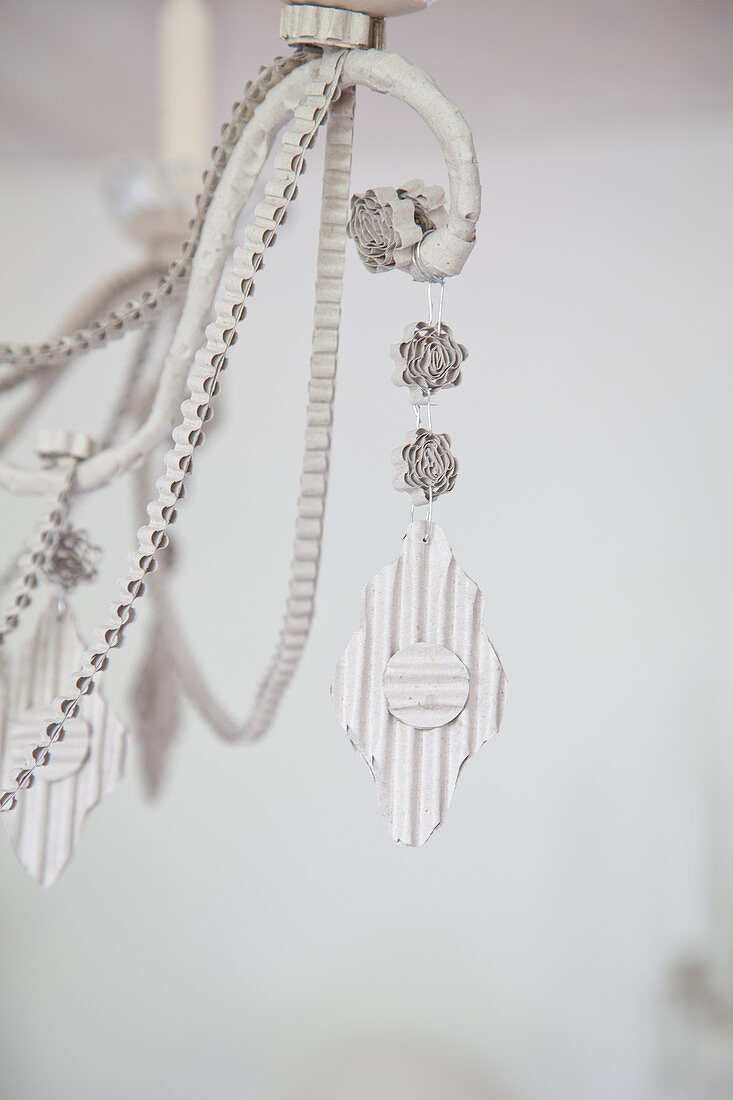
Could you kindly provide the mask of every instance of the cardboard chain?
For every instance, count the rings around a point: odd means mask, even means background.
[[[154,596],[160,607],[163,628],[170,641],[171,656],[180,687],[203,719],[221,739],[231,742],[249,741],[263,735],[269,727],[302,654],[312,622],[320,552],[330,450],[332,409],[334,395],[350,183],[355,89],[347,87],[331,108],[327,129],[313,339],[305,447],[288,602],[279,640],[250,715],[243,723],[229,716],[208,686],[185,640],[185,635],[167,593],[163,575],[156,582]]]
[[[320,54],[310,62],[300,65],[286,76],[262,99],[231,153],[208,209],[186,287],[185,296],[169,300],[165,308],[149,321],[151,325],[176,312],[177,302],[182,301],[180,313],[145,414],[134,431],[101,450],[78,468],[74,491],[80,494],[102,487],[121,475],[170,438],[171,424],[175,423],[192,361],[206,339],[205,330],[211,318],[220,284],[231,258],[232,243],[239,218],[257,185],[277,134],[287,126],[318,72]],[[0,456],[0,483],[14,493],[50,493],[56,487],[51,473],[34,465],[18,465]],[[57,374],[63,366],[41,372],[41,379]]]
[[[446,100],[428,77],[397,55],[386,56],[375,51],[351,51],[344,68],[344,83],[364,83],[377,90],[395,95],[413,107],[432,127],[444,152],[451,182],[451,208],[448,228],[428,238],[432,253],[429,259],[431,266],[449,274],[457,274],[473,244],[473,229],[480,205],[480,189],[470,131],[460,113]],[[260,145],[265,149],[280,124],[278,120],[288,109],[288,99],[293,104],[306,92],[321,59],[301,67],[282,82],[282,88],[288,87],[287,95],[276,87],[266,102],[276,101],[269,107],[255,136],[260,162],[264,157]],[[246,146],[240,142],[232,157],[240,163],[228,165],[222,184],[231,175],[231,183],[225,190],[224,204],[242,203],[237,194],[237,174],[244,169],[247,176],[253,175],[249,161],[251,140]],[[78,484],[81,491],[96,486],[90,467],[86,480],[91,484]],[[38,491],[44,483],[43,478],[33,474],[34,485],[29,491]],[[3,799],[3,808],[10,808],[14,800],[13,792],[9,792],[10,798]],[[95,465],[96,480],[102,484],[109,480],[109,472],[103,479]],[[311,532],[316,553],[321,535]],[[19,777],[21,782],[27,778],[22,771]],[[220,217],[215,228],[226,220]],[[53,733],[53,727],[47,727],[47,732]],[[130,619],[127,615],[122,626]]]
[[[0,428],[0,453],[4,450],[24,428],[28,420],[65,376],[65,369],[73,359],[46,369],[31,378],[21,367],[4,374],[0,380],[0,391],[11,388],[20,383],[28,383],[23,399],[18,403]],[[64,331],[87,327],[100,314],[108,311],[121,301],[125,295],[136,293],[147,284],[151,276],[160,277],[164,274],[159,262],[147,261],[123,275],[111,279],[73,311],[71,324],[64,325]],[[167,308],[141,330],[143,338],[153,339],[162,317],[168,312]],[[112,441],[109,427],[101,438],[102,447],[108,447]],[[119,414],[119,403],[110,415],[110,420]],[[115,425],[121,426],[118,419]]]
[[[278,57],[269,65],[262,68],[255,81],[245,87],[243,100],[235,105],[231,120],[223,128],[221,143],[213,148],[211,163],[203,177],[203,188],[198,200],[189,238],[183,245],[180,257],[173,261],[154,289],[145,292],[119,310],[114,310],[105,317],[52,342],[38,345],[0,345],[0,364],[8,364],[20,369],[24,375],[86,353],[112,339],[120,338],[127,332],[143,324],[155,315],[164,300],[184,290],[190,271],[190,264],[197,248],[206,214],[223,171],[243,130],[268,92],[292,71],[313,57],[313,50],[303,47],[286,58]]]
[[[287,125],[318,71],[320,56],[295,68],[272,89],[258,108],[233,151],[212,199],[192,266],[182,313],[159,377],[156,393],[145,421],[134,433],[82,463],[78,469],[75,489],[80,495],[105,486],[141,460],[168,437],[192,359],[202,345],[237,220],[257,180],[279,131]],[[403,101],[414,110],[432,130],[442,150],[448,174],[450,201],[446,223],[424,238],[421,245],[422,272],[413,265],[412,278],[426,279],[425,271],[441,278],[459,274],[475,244],[475,226],[480,213],[481,189],[473,139],[469,125],[457,107],[447,99],[428,75],[399,55],[378,50],[351,49],[344,64],[343,83],[348,86],[360,84]],[[47,471],[19,465],[0,458],[0,484],[13,493],[46,493],[54,488]]]
[[[254,221],[245,228],[245,245],[235,251],[233,264],[226,281],[226,291],[216,303],[216,319],[207,327],[207,343],[197,354],[188,379],[189,397],[181,406],[182,420],[173,433],[174,446],[165,455],[165,473],[156,481],[157,496],[148,506],[149,522],[138,531],[138,549],[120,586],[123,598],[110,609],[107,626],[97,630],[95,645],[83,654],[81,671],[73,678],[73,693],[54,701],[55,717],[42,729],[43,739],[30,753],[33,762],[16,773],[12,787],[0,794],[0,812],[12,811],[21,792],[32,785],[35,771],[49,762],[53,746],[63,738],[65,723],[77,715],[82,698],[93,691],[98,674],[107,666],[110,651],[121,643],[126,626],[134,619],[134,604],[145,591],[144,578],[156,568],[158,552],[167,545],[167,529],[176,519],[176,507],[184,492],[184,482],[191,469],[194,450],[204,441],[203,426],[212,416],[212,400],[218,391],[220,373],[226,367],[228,351],[235,341],[239,323],[246,314],[246,301],[253,291],[254,279],[266,251],[276,240],[277,231],[297,193],[297,184],[305,166],[305,156],[337,95],[346,52],[325,52],[319,64],[319,79],[308,87],[306,96],[297,107],[292,125],[286,132],[274,163],[275,171],[265,190],[265,199],[256,208]]]
[[[179,687],[208,726],[222,739],[233,744],[263,737],[273,721],[282,698],[298,666],[312,625],[321,549],[331,447],[333,405],[335,390],[349,203],[354,124],[355,87],[345,87],[330,109],[327,127],[317,267],[316,291],[304,453],[301,470],[301,487],[297,507],[296,530],[286,609],[278,642],[248,718],[240,722],[227,713],[209,687],[185,639],[185,632],[170,598],[164,572],[156,581],[153,597],[158,606]]]
[[[346,227],[348,219],[353,141],[355,90],[353,86],[344,90],[329,119],[323,185],[317,269],[316,296],[304,451],[297,511],[296,528],[285,616],[276,648],[258,692],[252,714],[243,732],[246,739],[255,739],[263,735],[272,723],[282,698],[300,661],[312,624],[319,569],[330,457],[346,243]]]
[[[165,278],[167,268],[158,260],[146,260],[131,270],[110,278],[99,287],[76,307],[60,329],[62,333],[99,327],[98,316],[105,316],[118,308],[120,304],[140,295],[153,280],[157,284]],[[69,355],[66,359],[38,367],[38,371],[27,366],[3,364],[6,368],[0,377],[0,392],[12,389],[29,380],[29,375],[36,375],[36,381],[47,378],[52,373],[60,377],[60,372],[76,358]],[[70,338],[62,335],[58,338],[65,341]],[[155,323],[157,317],[149,323]]]

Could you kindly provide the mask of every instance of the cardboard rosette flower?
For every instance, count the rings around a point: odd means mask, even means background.
[[[101,555],[101,548],[92,544],[86,531],[67,527],[60,532],[52,552],[47,558],[42,567],[43,574],[51,581],[67,591],[72,589],[82,581],[91,581],[96,577],[98,561]]]
[[[361,260],[371,272],[376,273],[394,268],[410,270],[414,246],[420,242],[425,234],[446,224],[447,216],[444,206],[445,197],[442,187],[428,187],[420,180],[414,180],[400,188],[385,187],[371,189],[362,194],[353,194],[347,232],[355,244]]]
[[[466,347],[455,340],[451,328],[444,324],[437,326],[421,321],[406,327],[402,342],[393,345],[392,352],[396,367],[393,377],[395,385],[409,387],[413,403],[417,403],[426,395],[436,390],[451,388],[459,385],[462,379],[462,366],[469,354]]]
[[[408,433],[406,444],[392,453],[396,469],[393,484],[398,491],[406,492],[414,505],[422,505],[453,489],[458,473],[458,465],[451,449],[451,438],[446,434],[434,433],[422,427]]]

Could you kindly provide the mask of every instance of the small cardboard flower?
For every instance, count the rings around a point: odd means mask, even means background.
[[[67,591],[71,590],[79,583],[93,580],[97,574],[97,565],[101,552],[101,548],[92,544],[86,531],[67,526],[61,532],[52,553],[43,565],[44,576]]]
[[[451,450],[451,438],[446,434],[435,434],[424,428],[419,428],[408,433],[406,444],[393,452],[393,461],[397,467],[393,482],[396,489],[407,493],[413,505],[422,505],[453,489],[458,473],[458,464]]]
[[[425,395],[439,389],[452,388],[459,385],[462,379],[462,366],[469,354],[466,347],[455,340],[451,328],[444,324],[437,326],[421,321],[406,327],[403,340],[392,347],[392,355],[396,365],[393,380],[395,385],[409,387],[413,403],[420,403]]]
[[[347,229],[348,234],[354,241],[361,260],[369,270],[375,273],[395,267],[409,267],[414,245],[421,239],[423,234],[415,219],[415,203],[408,197],[401,198],[397,190],[390,187],[369,189],[365,194],[351,196],[351,214]]]
[[[444,193],[441,187],[426,187],[421,180],[414,180],[399,189],[388,187],[371,189],[361,195],[353,195],[347,233],[353,239],[362,262],[373,273],[396,268],[410,270],[414,248],[426,233],[445,224],[448,218],[444,206]]]

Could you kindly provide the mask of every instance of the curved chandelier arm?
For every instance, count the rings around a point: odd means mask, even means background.
[[[160,386],[148,420],[127,440],[80,463],[77,476],[77,492],[87,492],[102,487],[129,468],[166,437],[182,388],[183,378],[203,340],[203,332],[226,257],[226,248],[247,195],[266,159],[274,139],[314,80],[320,60],[315,59],[298,67],[271,89],[231,154],[209,208],[194,261],[189,288],[182,316],[161,376]],[[359,84],[397,97],[414,109],[433,131],[441,147],[449,175],[450,207],[447,225],[426,237],[421,250],[422,263],[437,278],[459,274],[474,246],[476,223],[480,213],[481,190],[474,144],[470,128],[458,108],[445,97],[429,76],[399,55],[375,50],[350,50],[344,63],[343,84]],[[50,489],[47,473],[0,462],[0,483],[12,492],[39,493]],[[413,277],[425,279],[416,268]]]
[[[161,372],[159,385],[147,419],[129,438],[94,455],[90,462],[80,464],[74,491],[81,493],[100,489],[125,472],[167,438],[183,393],[185,380],[197,351],[205,344],[205,328],[210,318],[217,288],[230,255],[231,243],[237,221],[250,196],[279,132],[288,121],[307,92],[307,84],[292,82],[302,69],[297,69],[283,77],[259,104],[229,158],[209,205],[191,267],[189,285],[180,318]],[[0,485],[15,493],[41,493],[53,491],[53,481],[48,471],[28,468],[0,459]],[[312,83],[318,72],[309,65],[304,65]]]
[[[42,730],[44,739],[32,752],[32,763],[15,775],[13,788],[0,795],[0,811],[14,808],[18,793],[32,784],[35,770],[49,761],[51,748],[62,738],[66,720],[76,714],[82,697],[94,689],[97,674],[106,667],[110,650],[120,643],[125,628],[134,616],[133,604],[144,591],[144,577],[155,568],[157,551],[167,544],[167,528],[174,520],[195,447],[203,441],[203,426],[211,414],[211,400],[218,390],[218,378],[225,364],[265,249],[273,243],[304,166],[304,156],[326,114],[343,72],[344,84],[358,83],[396,96],[414,108],[433,129],[444,153],[450,179],[451,207],[447,226],[431,235],[433,248],[422,251],[423,272],[440,277],[459,272],[473,247],[476,221],[480,211],[480,186],[471,133],[459,110],[444,97],[428,76],[401,58],[372,50],[335,54],[327,52],[322,60],[305,65],[290,77],[308,80],[315,65],[334,69],[327,85],[308,82],[307,96],[296,111],[295,127],[284,137],[283,151],[275,162],[278,172],[268,188],[266,201],[257,208],[256,223],[247,227],[245,249],[236,250],[234,268],[227,282],[228,292],[217,305],[217,321],[207,329],[208,344],[198,352],[189,380],[191,396],[182,407],[184,419],[173,435],[175,446],[166,457],[166,473],[158,482],[158,497],[148,508],[150,522],[139,531],[138,553],[122,586],[123,598],[113,609],[107,628],[97,632],[97,645],[85,653],[82,671],[75,677],[73,694],[56,701],[56,718]],[[216,194],[232,201],[232,187],[225,188],[225,173]],[[109,461],[112,450],[89,462]]]
[[[153,586],[152,597],[158,612],[158,627],[165,636],[168,656],[180,690],[215,734],[229,743],[250,742],[264,735],[271,725],[287,686],[298,666],[312,624],[319,569],[332,436],[332,422],[349,203],[354,120],[355,88],[347,87],[332,106],[327,125],[308,402],[304,453],[301,469],[301,488],[297,507],[295,540],[285,612],[279,637],[249,713],[244,720],[232,717],[219,703],[216,693],[211,690],[186,640],[184,623],[180,621],[170,594],[166,569],[161,570]],[[137,472],[138,494],[148,491],[148,463]]]
[[[148,506],[148,523],[139,529],[137,551],[132,557],[128,572],[120,585],[121,597],[110,609],[107,625],[97,630],[94,646],[83,653],[81,670],[73,677],[71,694],[55,700],[55,718],[40,729],[40,743],[31,751],[28,764],[14,775],[12,787],[0,794],[0,812],[14,809],[19,795],[33,783],[36,770],[50,762],[52,749],[63,737],[67,720],[77,716],[82,698],[93,691],[98,674],[107,666],[110,651],[121,643],[126,626],[134,619],[134,605],[145,590],[145,578],[156,568],[158,552],[168,544],[167,529],[176,519],[176,507],[183,495],[185,480],[191,469],[194,449],[204,441],[203,427],[212,415],[212,400],[218,391],[220,372],[226,367],[228,353],[235,340],[238,325],[246,313],[246,302],[252,292],[256,273],[262,264],[265,251],[275,242],[278,230],[297,191],[297,182],[305,167],[305,157],[337,93],[345,56],[341,53],[326,53],[319,65],[320,81],[313,80],[306,97],[296,110],[293,125],[285,135],[275,163],[275,173],[266,189],[266,198],[257,208],[255,221],[246,227],[245,245],[235,251],[234,263],[226,281],[226,290],[217,303],[216,318],[207,328],[207,344],[198,351],[188,381],[190,395],[181,407],[182,419],[173,434],[174,445],[165,457],[165,471],[156,484],[157,494]]]
[[[286,610],[278,642],[246,722],[237,722],[221,707],[184,642],[184,636],[163,577],[156,597],[180,686],[203,720],[223,739],[232,742],[252,741],[267,732],[302,656],[313,617],[320,556],[331,441],[331,418],[338,335],[338,315],[348,202],[351,143],[353,132],[353,90],[348,102],[345,92],[332,110],[327,137],[324,178],[321,245],[325,250],[319,257],[311,381],[311,396],[293,557]],[[390,56],[384,66],[380,52],[351,51],[345,63],[342,84],[368,83],[369,87],[398,95],[434,126],[449,165],[454,169],[451,179],[451,212],[446,230],[442,230],[427,263],[443,277],[458,272],[472,249],[480,206],[480,186],[473,142],[465,121],[425,74],[400,57]],[[418,260],[425,264],[424,251],[435,232],[424,237]],[[322,348],[332,348],[325,378]],[[418,278],[430,279],[432,272],[417,270]],[[432,91],[426,104],[426,83]]]
[[[475,232],[481,209],[481,188],[477,157],[471,128],[458,107],[443,94],[430,76],[399,55],[376,50],[352,50],[348,58],[344,73],[344,84],[355,83],[398,99],[413,109],[433,132],[440,146],[448,171],[450,199],[447,224],[424,238],[421,248],[421,259],[432,279],[413,265],[412,274],[417,281],[430,281],[457,275],[463,268],[475,245]]]

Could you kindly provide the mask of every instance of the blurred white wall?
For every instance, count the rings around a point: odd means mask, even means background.
[[[464,386],[440,400],[436,424],[450,432],[463,467],[458,489],[437,511],[460,561],[486,592],[488,628],[511,678],[503,733],[464,769],[448,823],[420,852],[394,847],[381,826],[370,778],[336,723],[328,693],[333,663],[359,620],[361,586],[397,553],[408,512],[391,487],[390,452],[411,425],[410,408],[390,383],[389,346],[423,309],[423,292],[398,275],[370,278],[350,251],[330,497],[317,623],[301,670],[268,740],[240,751],[222,746],[189,714],[162,800],[147,806],[135,775],[88,820],[79,854],[57,888],[46,894],[27,881],[6,844],[0,844],[0,1094],[8,1100],[194,1100],[361,1100],[365,1096],[516,1100],[656,1100],[665,1084],[661,1002],[670,967],[685,953],[708,955],[725,983],[732,929],[730,782],[732,481],[730,327],[733,167],[733,8],[721,2],[508,3],[447,0],[390,28],[390,44],[427,68],[474,122],[485,184],[481,242],[463,276],[447,289],[446,318],[471,350]],[[153,151],[153,3],[5,1],[0,14],[2,339],[42,339],[89,286],[136,254],[111,222],[98,191],[110,163]],[[315,162],[260,286],[219,403],[220,429],[202,453],[176,535],[187,627],[228,705],[244,712],[280,623],[302,435],[320,177]],[[434,144],[404,108],[360,95],[354,188],[445,177]],[[216,2],[221,117],[259,63],[277,51],[275,2]],[[74,601],[87,634],[101,621],[138,525],[122,484],[79,507],[82,520],[108,549],[100,581]],[[61,422],[82,429],[109,404],[124,348],[98,354],[63,392]],[[144,615],[110,670],[105,689],[121,715],[145,628]],[[39,503],[3,497],[0,542],[7,558],[32,525]],[[16,452],[30,454],[32,431]]]

